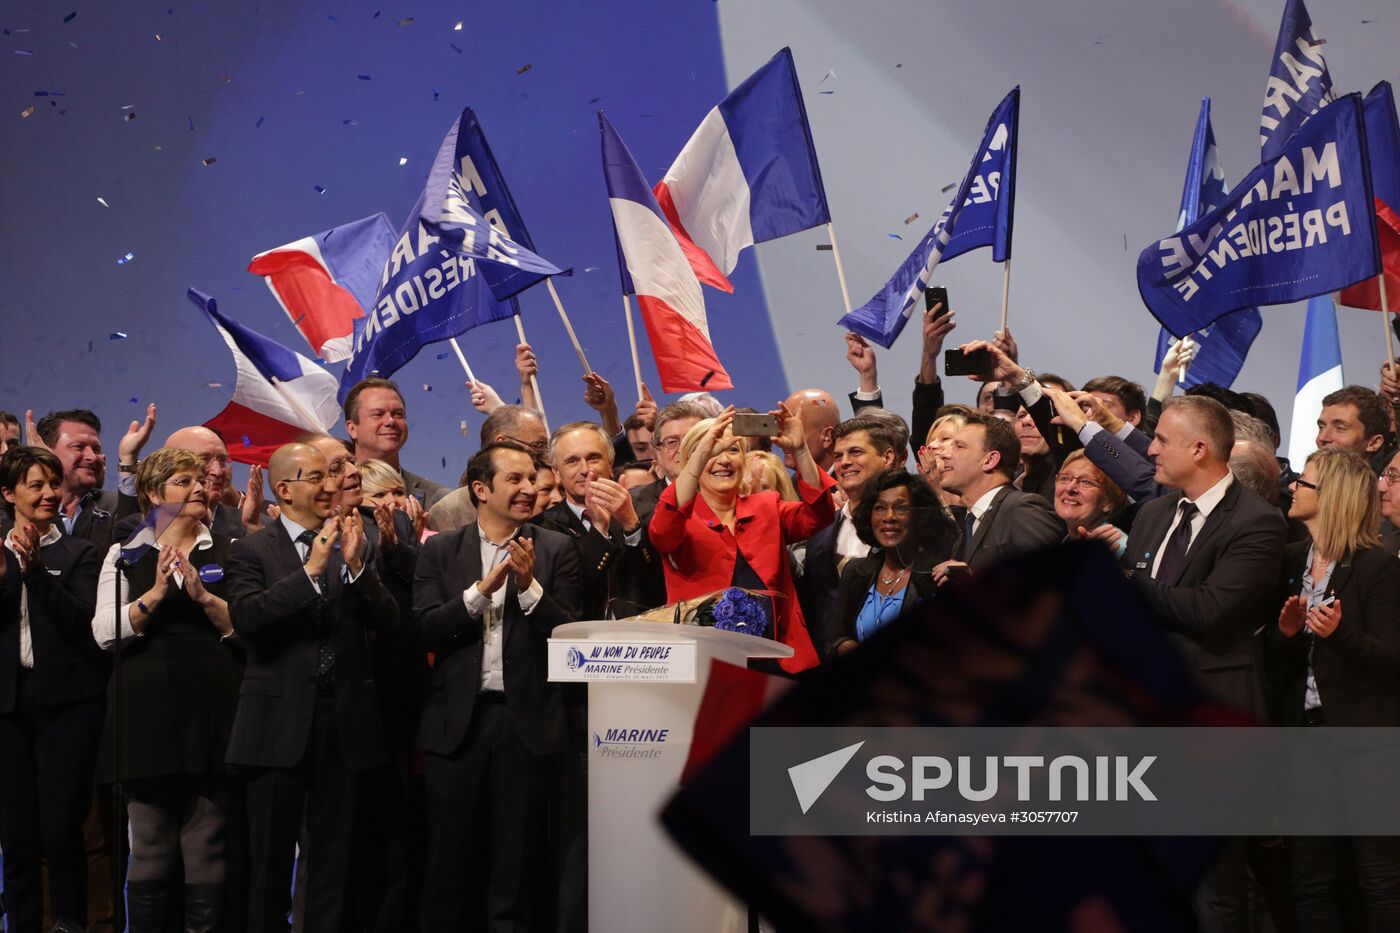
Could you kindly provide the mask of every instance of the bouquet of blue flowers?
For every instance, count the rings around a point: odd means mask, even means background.
[[[694,624],[714,627],[720,630],[736,632],[763,637],[768,631],[768,618],[765,609],[765,597],[738,587],[731,587],[722,591],[701,605],[696,612]]]

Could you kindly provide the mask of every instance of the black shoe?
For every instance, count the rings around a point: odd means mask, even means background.
[[[186,885],[184,889],[185,915],[185,933],[214,933],[220,924],[223,907],[224,884],[202,884],[200,885]]]
[[[126,893],[128,928],[129,933],[164,933],[167,923],[169,892],[170,885],[163,881],[148,881],[144,882],[128,882]]]

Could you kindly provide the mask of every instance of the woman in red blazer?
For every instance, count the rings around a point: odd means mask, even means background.
[[[773,638],[794,648],[794,656],[780,661],[783,670],[794,673],[815,666],[819,662],[800,610],[786,545],[804,540],[834,520],[833,479],[818,467],[807,448],[800,415],[781,404],[774,413],[780,432],[772,439],[789,453],[797,469],[799,501],[783,502],[775,491],[740,495],[745,469],[746,440],[731,433],[733,406],[716,418],[697,423],[684,437],[679,455],[684,468],[662,495],[648,528],[650,543],[663,555],[668,601],[691,599],[734,585],[770,591],[773,601]]]

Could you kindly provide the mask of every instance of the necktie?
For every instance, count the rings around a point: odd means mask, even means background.
[[[1164,545],[1160,562],[1154,579],[1169,585],[1176,583],[1185,567],[1187,554],[1191,541],[1191,521],[1199,510],[1194,503],[1182,499],[1179,505],[1180,519],[1175,529]]]
[[[317,605],[317,620],[318,656],[317,675],[318,683],[331,684],[334,680],[335,650],[332,631],[330,606],[328,598],[328,582],[325,575],[321,574],[316,579],[319,590],[319,597]],[[303,564],[308,561],[317,533],[308,529],[298,536],[297,541],[307,547],[307,554]]]
[[[964,526],[964,550],[970,547],[974,534],[977,518],[970,508],[965,515]]]

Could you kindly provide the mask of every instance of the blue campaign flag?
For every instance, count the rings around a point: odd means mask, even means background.
[[[939,262],[987,245],[993,247],[993,261],[1004,261],[1010,258],[1014,202],[1014,188],[1019,96],[1019,85],[1001,101],[988,123],[980,145],[956,193],[939,219],[888,281],[870,301],[841,318],[839,325],[887,349],[891,347],[916,307],[921,307],[921,296]]]
[[[1191,336],[1200,346],[1185,377],[1179,383],[1187,388],[1208,382],[1229,388],[1238,375],[1249,349],[1262,327],[1262,317],[1255,306],[1225,315],[1209,327]],[[1223,203],[1229,191],[1219,159],[1210,116],[1211,102],[1209,97],[1203,99],[1193,138],[1177,224],[1178,232]],[[1162,362],[1173,338],[1164,328],[1159,333],[1154,370],[1160,372]]]
[[[1183,336],[1207,327],[1228,313],[1250,306],[1288,303],[1339,289],[1377,273],[1379,260],[1361,95],[1349,94],[1312,117],[1291,138],[1280,154],[1258,166],[1234,189],[1224,203],[1175,235],[1149,245],[1139,256],[1137,273],[1139,291],[1148,309],[1172,335]]]
[[[463,174],[463,154],[470,151],[461,144],[467,113],[451,127],[438,152],[421,196],[403,227],[386,263],[373,306],[356,325],[353,353],[342,376],[339,394],[341,401],[355,383],[369,375],[389,376],[412,359],[427,344],[453,337],[482,324],[505,319],[514,314],[513,302],[497,297],[486,274],[487,268],[545,275],[560,274],[560,270],[489,223],[472,204],[467,189],[476,185]]]
[[[1333,100],[1332,84],[1320,41],[1314,37],[1311,19],[1302,0],[1288,0],[1281,23],[1271,64],[1261,119],[1260,140],[1262,161],[1270,160],[1282,152],[1290,136],[1298,130],[1308,118]]]

